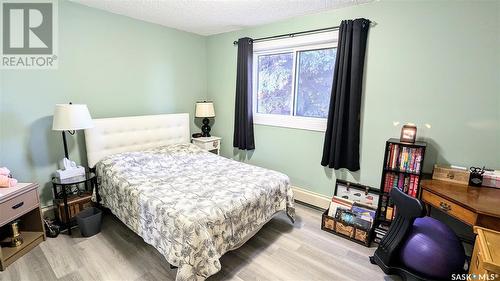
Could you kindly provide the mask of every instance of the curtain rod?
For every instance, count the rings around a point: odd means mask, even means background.
[[[307,35],[310,34],[321,33],[334,30],[338,30],[341,26],[333,26],[331,27],[330,27],[299,32],[284,34],[253,39],[252,42],[258,42],[267,41],[285,38],[289,38],[297,36]],[[369,25],[373,27],[377,25],[377,24],[378,23],[371,21]],[[238,45],[238,41],[234,41],[232,45]]]

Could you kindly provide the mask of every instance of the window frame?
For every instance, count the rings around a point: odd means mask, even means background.
[[[296,116],[296,107],[298,80],[296,76],[299,67],[298,62],[300,51],[309,51],[333,48],[337,48],[338,36],[338,31],[332,31],[323,33],[307,35],[294,38],[289,38],[263,42],[254,43],[253,64],[252,94],[253,108],[253,120],[254,124],[316,131],[325,132],[327,125],[327,118],[312,117]],[[266,114],[257,112],[258,74],[258,56],[263,55],[280,54],[293,52],[292,80],[290,111],[292,115]]]

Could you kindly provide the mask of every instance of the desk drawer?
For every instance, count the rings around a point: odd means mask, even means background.
[[[38,206],[38,198],[37,191],[38,190],[34,189],[19,195],[0,204],[0,225],[3,225],[8,222],[21,215],[33,209]]]
[[[427,203],[440,210],[466,223],[470,225],[475,225],[476,220],[478,216],[473,212],[462,207],[452,202],[434,194],[423,189],[422,196],[422,200]]]
[[[479,275],[488,273],[484,270],[483,265],[482,253],[479,247],[477,239],[476,240],[476,244],[475,242],[473,253],[471,258],[471,262],[469,266],[469,273],[471,274],[475,274]]]

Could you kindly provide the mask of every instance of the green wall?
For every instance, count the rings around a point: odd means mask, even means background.
[[[425,171],[430,172],[434,163],[450,163],[466,166],[476,165],[500,168],[500,119],[499,115],[500,65],[499,21],[500,2],[496,1],[411,1],[381,1],[297,18],[249,29],[209,37],[207,44],[207,65],[208,97],[214,101],[217,115],[213,134],[223,137],[222,154],[289,174],[293,185],[331,196],[336,178],[358,181],[375,187],[379,187],[385,141],[391,137],[399,137],[400,126],[394,126],[393,122],[407,123],[412,122],[418,125],[418,136],[429,143]],[[236,39],[246,36],[255,38],[338,25],[342,19],[351,19],[365,16],[378,24],[370,30],[367,53],[362,114],[360,171],[353,173],[345,170],[333,171],[320,166],[324,133],[259,125],[255,125],[256,150],[248,153],[240,153],[232,148],[237,48],[231,44]],[[431,124],[431,129],[426,128],[423,124]]]
[[[381,1],[288,20],[235,32],[205,37],[151,24],[65,1],[59,1],[59,68],[55,70],[0,70],[0,165],[8,166],[20,181],[35,181],[41,184],[42,205],[50,205],[52,196],[49,180],[63,154],[62,141],[59,133],[51,131],[54,104],[70,102],[88,104],[93,118],[162,113],[187,112],[193,115],[195,101],[207,97],[215,101],[217,115],[212,133],[223,137],[222,155],[284,172],[290,176],[293,184],[329,196],[336,177],[378,186],[385,139],[399,136],[400,127],[392,122],[413,122],[419,126],[418,134],[430,143],[429,152],[426,157],[426,170],[430,171],[432,163],[452,163],[460,165],[483,165],[500,168],[500,113],[499,95],[500,83],[499,2],[471,2],[431,1],[411,2]],[[361,171],[354,173],[323,168],[320,164],[324,133],[256,125],[256,151],[242,154],[232,148],[236,62],[236,49],[231,42],[242,36],[258,37],[338,25],[341,19],[365,17],[378,23],[370,32],[366,66],[362,118]],[[71,159],[86,164],[83,133],[69,139]],[[200,130],[193,124],[192,131]],[[428,130],[423,124],[431,124]]]
[[[55,70],[0,70],[0,165],[8,166],[16,178],[22,181],[35,181],[41,184],[41,198],[43,206],[51,204],[52,192],[48,183],[59,159],[63,158],[63,147],[60,133],[51,131],[54,103],[87,103],[93,118],[164,113],[188,112],[193,116],[195,101],[206,96],[206,37],[196,35],[140,21],[65,1],[59,1],[59,68]],[[70,138],[70,157],[80,163],[86,164],[83,131]]]

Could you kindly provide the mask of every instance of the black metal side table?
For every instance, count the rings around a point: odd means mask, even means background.
[[[65,179],[62,180],[56,177],[52,177],[52,181],[54,196],[54,200],[57,207],[58,205],[57,200],[62,200],[64,205],[65,221],[66,222],[60,221],[60,223],[63,228],[68,230],[68,235],[71,235],[71,229],[73,223],[70,218],[70,215],[68,203],[68,196],[74,195],[79,196],[86,194],[92,194],[93,190],[97,188],[97,178],[94,172],[88,172],[84,175]]]

